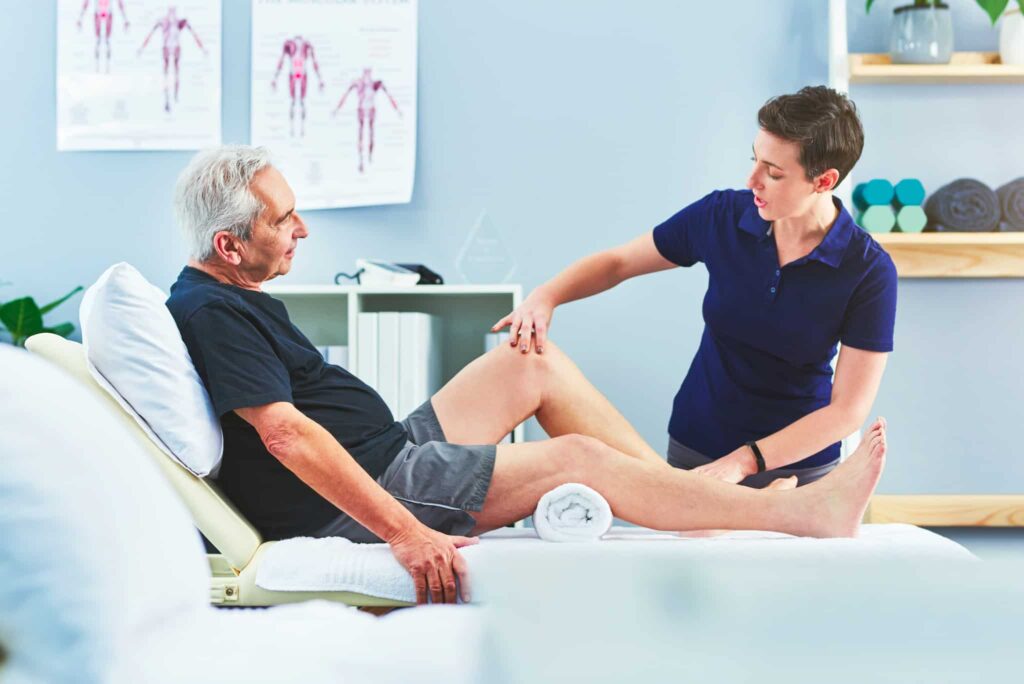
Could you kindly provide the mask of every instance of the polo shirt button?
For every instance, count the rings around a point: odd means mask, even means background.
[[[776,288],[775,287],[771,287],[770,291],[772,292],[770,293],[774,293],[776,292]]]
[[[779,276],[781,274],[781,270],[776,270],[776,276]]]

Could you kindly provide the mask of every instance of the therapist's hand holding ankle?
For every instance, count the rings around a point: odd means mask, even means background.
[[[757,473],[757,463],[749,447],[743,446],[716,460],[693,469],[694,473],[712,477],[730,483],[738,483],[747,477]]]

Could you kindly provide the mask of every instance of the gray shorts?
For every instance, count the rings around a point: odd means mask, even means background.
[[[481,511],[492,478],[496,455],[496,445],[461,445],[448,443],[429,399],[402,421],[410,440],[401,450],[377,482],[408,509],[419,521],[434,530],[453,535],[467,535],[474,527],[477,520],[469,513]],[[355,542],[368,543],[381,541],[378,537],[345,513],[341,513],[337,518],[310,536],[317,537],[343,537]]]
[[[805,468],[780,468],[752,475],[743,480],[739,484],[755,488],[763,488],[776,479],[796,475],[798,479],[798,486],[808,484],[825,476],[838,465],[837,461],[820,466]],[[668,463],[672,466],[687,470],[709,463],[714,460],[680,443],[670,436],[668,448]]]

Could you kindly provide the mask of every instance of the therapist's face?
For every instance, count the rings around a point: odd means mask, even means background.
[[[761,129],[753,142],[753,165],[745,187],[753,191],[760,216],[765,220],[772,221],[805,215],[812,211],[822,189],[822,178],[809,180],[805,170],[799,162],[800,148],[798,143],[785,140]]]

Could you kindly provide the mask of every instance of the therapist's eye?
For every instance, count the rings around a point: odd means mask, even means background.
[[[773,180],[779,180],[783,178],[783,176],[779,175],[778,176],[774,175],[772,175],[769,171],[768,176],[768,177]],[[750,158],[751,161],[756,162],[756,157],[752,156]]]

